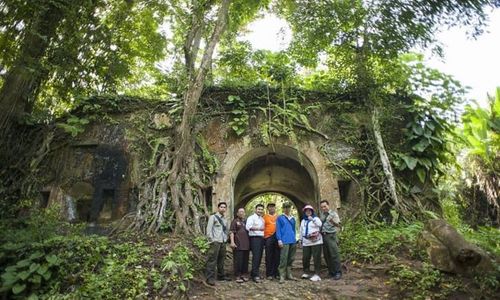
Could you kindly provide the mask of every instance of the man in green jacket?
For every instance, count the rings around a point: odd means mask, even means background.
[[[335,281],[341,279],[342,275],[341,270],[340,255],[337,242],[337,230],[341,228],[340,220],[338,214],[333,210],[329,209],[329,202],[326,200],[322,200],[320,203],[320,219],[323,223],[321,231],[323,236],[323,249],[325,260],[327,264],[329,273]]]
[[[226,255],[226,244],[228,237],[228,223],[224,216],[228,205],[224,202],[220,202],[218,205],[218,212],[209,217],[206,232],[207,237],[210,244],[210,247],[207,253],[207,259],[205,273],[206,283],[210,285],[215,285],[215,270],[217,267],[217,279],[230,281],[231,280],[224,272],[224,259]]]

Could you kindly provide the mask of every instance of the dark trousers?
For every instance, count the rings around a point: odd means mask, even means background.
[[[313,257],[314,267],[314,272],[315,274],[319,274],[321,269],[321,253],[322,245],[320,244],[321,245],[305,246],[303,248],[303,269],[304,273],[309,273],[310,271],[310,264],[311,256]]]
[[[237,279],[243,275],[248,273],[249,254],[249,250],[233,250],[233,257],[234,275],[236,279]]]
[[[265,260],[266,264],[266,276],[269,277],[269,276],[273,277],[278,276],[278,269],[280,257],[280,250],[275,234],[265,239],[265,252],[266,256]]]
[[[252,278],[259,277],[259,269],[262,257],[263,252],[264,242],[263,237],[259,236],[251,236],[250,239],[250,247],[252,254],[252,263],[251,276]]]
[[[328,270],[331,275],[333,275],[336,273],[340,273],[341,269],[340,256],[337,242],[337,238],[336,233],[327,233],[323,235],[323,248],[325,260],[328,267]]]
[[[224,270],[224,260],[226,252],[226,243],[212,242],[209,249],[207,253],[207,259],[205,272],[205,276],[207,280],[215,280],[215,272],[217,268],[217,276],[219,279],[225,277]]]

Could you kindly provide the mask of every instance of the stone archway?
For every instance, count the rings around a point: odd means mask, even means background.
[[[328,166],[327,162],[319,152],[314,142],[308,141],[292,147],[284,144],[277,144],[267,147],[253,147],[244,139],[227,147],[225,158],[222,161],[212,191],[212,208],[216,208],[218,202],[223,201],[228,203],[228,215],[232,215],[236,207],[243,206],[254,197],[264,193],[275,192],[282,194],[291,199],[299,211],[306,203],[318,207],[320,199],[327,199],[336,207],[340,207],[340,200],[337,181]]]
[[[247,152],[238,162],[234,168],[232,178],[234,178],[233,191],[233,209],[244,206],[253,198],[263,193],[274,192],[282,194],[292,200],[299,211],[308,203],[315,205],[318,201],[318,181],[317,174],[312,164],[307,157],[290,147],[281,145],[276,146],[272,149],[267,147],[257,148]]]

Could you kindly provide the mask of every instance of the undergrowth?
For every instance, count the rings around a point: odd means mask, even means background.
[[[399,225],[395,226],[383,225],[373,225],[357,223],[349,223],[344,228],[342,233],[339,237],[343,255],[343,260],[365,263],[376,263],[391,262],[396,260],[397,256],[406,255],[410,258],[414,258],[418,259],[423,257],[424,253],[418,250],[415,246],[418,233],[423,229],[423,223],[416,223],[408,225]]]
[[[355,265],[374,264],[387,264],[389,279],[387,283],[391,285],[394,293],[394,297],[406,299],[447,299],[458,293],[468,293],[472,295],[482,295],[480,299],[496,298],[500,285],[498,279],[500,275],[499,271],[489,274],[478,274],[470,277],[443,273],[433,267],[424,249],[420,249],[416,244],[424,223],[416,222],[412,224],[384,225],[378,225],[359,223],[349,223],[345,225],[343,230],[339,235],[339,242],[343,261],[351,265]],[[482,227],[474,231],[470,227],[462,226],[458,229],[465,234],[467,239],[493,254],[498,261],[499,255],[499,242],[498,229]]]
[[[174,238],[162,239],[158,237],[138,237],[132,234],[111,238],[84,234],[82,226],[69,224],[58,217],[60,211],[56,208],[36,212],[17,220],[0,220],[0,229],[3,233],[0,238],[0,269],[1,279],[0,298],[10,299],[146,299],[157,296],[179,295],[185,292],[188,282],[199,269],[200,264],[196,255],[205,245],[201,239],[197,239],[195,245],[179,243],[173,248]]]

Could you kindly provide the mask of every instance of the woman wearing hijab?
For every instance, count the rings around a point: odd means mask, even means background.
[[[315,215],[313,207],[310,205],[306,205],[303,210],[304,212],[304,216],[301,222],[300,230],[301,238],[300,240],[303,248],[303,274],[301,278],[305,279],[309,279],[312,281],[320,281],[321,279],[319,275],[321,266],[321,251],[323,242],[321,233],[320,232],[322,224],[321,220]],[[310,264],[311,256],[313,257],[314,267],[314,274],[310,276]]]

